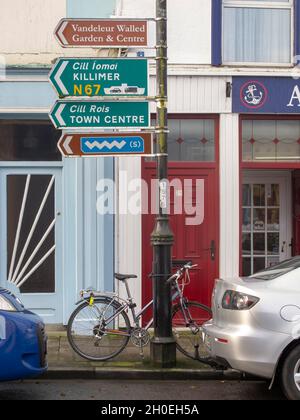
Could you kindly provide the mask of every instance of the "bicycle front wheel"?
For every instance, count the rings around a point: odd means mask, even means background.
[[[202,325],[212,318],[212,312],[210,308],[197,302],[189,302],[182,306],[179,304],[174,307],[172,323],[174,336],[176,340],[178,350],[186,356],[192,359],[201,361],[201,359],[205,360],[209,355],[204,344],[202,332]]]
[[[71,346],[76,353],[87,360],[94,361],[105,361],[115,357],[122,352],[127,345],[130,338],[131,329],[129,319],[127,315],[124,311],[120,312],[120,304],[112,299],[107,297],[95,298],[95,302],[91,305],[87,302],[83,302],[74,312],[69,320],[68,329],[68,339]]]

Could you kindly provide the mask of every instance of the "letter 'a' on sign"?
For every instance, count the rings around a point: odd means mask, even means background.
[[[49,116],[54,125],[58,129],[68,129],[87,128],[96,129],[100,128],[107,129],[124,129],[133,128],[137,129],[144,128],[149,128],[151,124],[150,117],[150,107],[148,102],[142,101],[112,101],[108,102],[94,101],[77,101],[57,101],[51,111]]]
[[[148,96],[149,75],[147,59],[133,58],[120,59],[110,58],[97,59],[89,58],[62,58],[56,62],[49,76],[49,80],[56,91],[59,97],[123,97],[144,97]]]
[[[59,22],[54,34],[57,40],[62,47],[84,47],[107,48],[148,47],[148,20],[142,19],[64,19]]]

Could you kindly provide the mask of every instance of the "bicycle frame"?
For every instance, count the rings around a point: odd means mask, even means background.
[[[121,299],[116,295],[112,296],[113,298],[110,305],[106,308],[106,312],[116,301],[120,305],[116,312],[110,317],[105,320],[106,325],[113,321],[124,311],[127,312],[130,308],[133,320],[136,328],[140,328],[140,320],[146,311],[153,306],[154,300],[152,300],[146,305],[137,313],[135,309],[136,305],[132,297],[130,289],[127,280],[124,280],[124,282],[127,294],[127,300]],[[189,312],[187,304],[188,300],[184,297],[183,292],[180,288],[178,281],[182,277],[183,273],[182,271],[178,271],[175,275],[171,277],[173,283],[173,286],[175,291],[172,296],[172,302],[175,302],[179,297],[179,302],[181,306],[184,317],[185,325],[188,326],[192,323],[191,315]],[[147,332],[153,325],[153,317],[144,328]],[[106,314],[100,314],[100,320]],[[123,335],[127,336],[130,334],[124,334],[120,333],[119,335]],[[189,275],[187,267],[185,271]],[[96,309],[100,312],[98,308]]]

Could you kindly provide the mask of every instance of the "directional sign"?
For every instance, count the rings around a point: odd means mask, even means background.
[[[55,36],[59,43],[64,47],[92,47],[105,48],[148,47],[148,21],[144,19],[140,20],[136,19],[132,20],[128,19],[62,19],[55,30]]]
[[[59,59],[49,75],[49,79],[60,97],[73,96],[105,96],[109,97],[120,96],[148,96],[148,61],[145,59],[111,59],[69,58],[67,59]]]
[[[120,101],[110,102],[88,101],[57,101],[54,106],[49,115],[55,127],[59,129],[92,128],[118,129],[131,128],[148,128],[150,125],[150,108],[148,102],[140,101],[132,102]]]
[[[99,156],[108,156],[131,155],[135,156],[139,155],[143,156],[153,154],[152,145],[152,134],[150,133],[99,134],[73,134],[69,133],[62,136],[58,143],[58,147],[64,157]]]

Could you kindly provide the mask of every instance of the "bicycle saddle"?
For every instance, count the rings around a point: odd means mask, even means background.
[[[130,275],[115,273],[115,278],[120,281],[123,281],[129,279],[136,279],[137,277],[137,275],[129,274]]]

